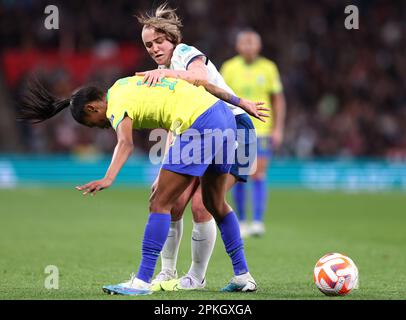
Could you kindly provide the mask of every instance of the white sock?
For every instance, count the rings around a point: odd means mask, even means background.
[[[172,271],[176,271],[176,265],[180,242],[183,232],[183,219],[179,219],[181,220],[171,222],[169,231],[168,236],[161,253],[161,270],[167,269]]]
[[[188,274],[192,275],[200,281],[202,281],[205,277],[209,261],[211,257],[214,247],[216,239],[217,233],[217,228],[215,220],[211,219],[210,221],[201,223],[197,223],[193,222],[192,238],[191,242],[192,254],[192,264],[189,270]]]

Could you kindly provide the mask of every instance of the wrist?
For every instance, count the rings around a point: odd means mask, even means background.
[[[232,95],[231,95],[230,99],[230,103],[234,104],[232,105],[240,106],[241,99],[239,97]]]
[[[161,69],[161,75],[164,77],[168,77],[179,78],[177,74],[173,70],[167,69]]]
[[[114,178],[109,176],[105,176],[104,179],[105,180],[111,183],[113,183],[114,179]]]

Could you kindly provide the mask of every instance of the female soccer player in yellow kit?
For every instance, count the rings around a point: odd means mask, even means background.
[[[221,72],[225,80],[236,93],[236,94],[255,101],[264,101],[266,106],[272,106],[273,114],[270,121],[266,123],[252,119],[258,136],[257,149],[257,162],[256,171],[251,177],[253,183],[252,194],[253,220],[251,226],[246,222],[245,205],[245,194],[246,184],[238,183],[233,190],[234,199],[236,206],[236,211],[239,216],[240,220],[241,233],[243,237],[252,235],[261,236],[265,231],[265,227],[263,221],[267,201],[266,172],[271,156],[272,148],[278,148],[283,140],[283,134],[285,118],[285,100],[280,79],[278,70],[275,63],[259,55],[261,48],[261,38],[255,31],[247,30],[239,33],[237,37],[236,48],[239,54],[223,64]]]
[[[200,177],[204,204],[216,220],[227,252],[231,258],[235,276],[223,291],[256,291],[256,284],[249,273],[244,254],[243,244],[240,235],[237,217],[225,200],[227,175],[231,167],[230,159],[234,160],[236,128],[234,116],[224,103],[210,94],[202,87],[196,87],[182,80],[165,79],[151,87],[146,86],[142,77],[129,77],[118,80],[109,90],[107,94],[98,88],[89,86],[81,88],[66,99],[58,99],[52,95],[39,84],[33,85],[23,100],[20,119],[36,122],[40,122],[50,118],[68,107],[74,119],[78,122],[89,127],[112,128],[117,132],[117,142],[111,162],[104,178],[76,187],[85,194],[94,194],[111,186],[116,177],[133,150],[132,130],[143,128],[162,128],[172,131],[176,137],[166,156],[160,171],[156,187],[150,199],[149,208],[149,217],[142,244],[142,258],[137,274],[132,275],[129,281],[115,285],[104,286],[103,290],[109,294],[142,295],[151,293],[151,281],[158,257],[167,238],[171,218],[170,213],[177,199],[190,184],[194,177]],[[190,154],[190,137],[197,141],[198,151],[192,153],[193,161],[188,157],[185,162],[182,156],[184,149]],[[216,143],[217,135],[220,130],[220,143]],[[220,162],[216,157],[221,153]]]

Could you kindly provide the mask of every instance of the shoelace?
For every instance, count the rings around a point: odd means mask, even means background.
[[[174,275],[170,273],[169,272],[169,271],[162,270],[157,276],[156,278],[160,280],[167,280],[167,276],[170,276],[172,278]]]
[[[192,286],[193,282],[193,280],[191,276],[187,275],[183,277],[182,278],[182,283],[184,279],[190,280],[189,281],[189,286]]]
[[[189,280],[190,288],[193,284],[193,281],[195,281],[201,285],[203,284],[205,280],[203,279],[200,283],[199,280],[195,278],[190,275],[186,275],[182,277],[181,282],[183,279],[187,279]]]
[[[135,273],[131,273],[130,275],[130,279],[127,281],[130,282],[131,287],[133,283],[133,282],[136,277],[136,274]]]

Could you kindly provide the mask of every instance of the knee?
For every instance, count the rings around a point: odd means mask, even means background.
[[[174,203],[171,209],[171,212],[172,220],[179,220],[183,215],[189,199],[185,197],[183,195],[177,199]]]
[[[150,212],[161,213],[167,213],[171,212],[172,205],[171,204],[164,201],[158,197],[152,197],[149,202],[149,210]]]
[[[211,214],[216,220],[218,220],[225,216],[227,213],[231,211],[231,208],[223,199],[219,200],[214,200],[208,197],[204,197],[203,200],[204,205]]]
[[[178,206],[176,203],[171,209],[171,216],[173,221],[176,221],[182,218],[184,211],[184,206]]]
[[[211,198],[211,197],[208,196],[204,194],[202,194],[202,202],[204,207],[212,214],[213,214],[213,210],[214,204]]]
[[[194,223],[195,222],[197,223],[206,222],[212,219],[212,216],[203,203],[203,201],[192,201],[191,209],[192,211]]]

